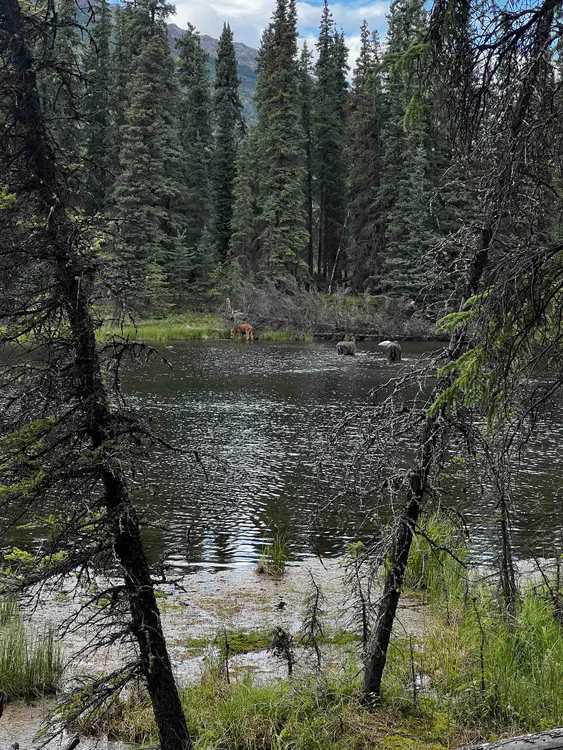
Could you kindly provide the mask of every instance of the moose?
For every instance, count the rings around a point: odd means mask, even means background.
[[[400,362],[402,357],[402,349],[398,341],[384,341],[379,343],[379,346],[386,348],[386,356],[389,362]]]
[[[246,342],[253,341],[254,335],[254,329],[252,325],[248,324],[242,324],[242,323],[234,326],[231,332],[231,340],[234,340],[239,335],[245,335]]]
[[[354,356],[356,353],[355,336],[352,336],[350,340],[345,340],[341,341],[336,344],[336,348],[337,354],[342,355]]]

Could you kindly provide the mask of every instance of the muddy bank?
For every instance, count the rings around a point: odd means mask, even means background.
[[[259,639],[278,626],[296,634],[301,627],[305,600],[311,589],[311,577],[326,596],[324,623],[328,634],[341,634],[322,648],[327,667],[344,663],[347,651],[355,651],[358,645],[353,636],[352,614],[344,583],[344,571],[339,561],[311,559],[288,567],[286,573],[279,581],[256,573],[252,566],[215,572],[199,571],[182,576],[177,582],[158,586],[158,595],[164,628],[178,682],[182,685],[197,681],[210,662],[217,658],[218,650],[212,645],[217,637],[236,638],[239,633],[250,633],[249,650],[245,653],[235,653],[229,658],[231,677],[237,679],[251,673],[256,681],[267,681],[286,676],[286,667],[274,658]],[[119,667],[131,656],[130,647],[120,644],[102,648],[96,653],[88,650],[98,636],[98,631],[90,625],[81,625],[61,637],[65,666],[64,685],[69,686],[77,675],[107,673]],[[32,748],[32,738],[39,730],[53,703],[51,699],[31,704],[10,703],[0,721],[0,750],[8,750],[16,741],[22,750]],[[86,594],[69,579],[63,587],[44,595],[29,614],[32,623],[42,627],[48,622],[61,629],[82,607]],[[397,634],[423,637],[425,628],[424,607],[413,601],[404,600],[397,625]],[[309,671],[313,666],[311,654],[296,646],[297,671]],[[107,750],[119,750],[122,746],[104,741],[94,746]],[[90,750],[95,744],[83,741],[80,746]],[[259,645],[252,651],[253,635]],[[53,743],[49,749],[61,746]]]
[[[305,599],[311,590],[313,578],[326,598],[324,621],[328,633],[354,633],[353,614],[344,582],[344,570],[339,561],[311,559],[304,562],[289,565],[286,574],[278,580],[257,574],[254,567],[244,567],[213,572],[202,570],[185,575],[171,583],[159,585],[157,591],[163,624],[175,670],[180,685],[199,680],[207,655],[204,642],[213,642],[221,634],[241,631],[264,634],[280,626],[295,635],[301,628]],[[122,645],[105,646],[97,653],[89,653],[88,646],[94,645],[98,631],[90,625],[83,625],[65,633],[62,643],[67,681],[77,674],[94,674],[112,671],[120,666],[130,655],[129,647]],[[75,615],[84,602],[85,595],[69,579],[63,588],[44,596],[31,614],[31,621],[40,624],[48,622],[61,629]],[[235,671],[247,667],[260,681],[284,676],[284,668],[263,648],[243,654],[235,654],[232,660]],[[424,633],[423,607],[416,603],[404,600],[397,626],[397,634],[422,637]]]

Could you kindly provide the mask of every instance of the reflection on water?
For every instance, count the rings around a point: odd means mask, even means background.
[[[243,344],[202,342],[175,345],[166,351],[172,370],[159,360],[124,375],[124,389],[151,417],[156,432],[183,449],[197,449],[209,473],[207,478],[192,454],[174,454],[163,449],[156,450],[140,499],[153,520],[158,518],[160,528],[147,532],[152,557],[163,557],[181,567],[195,564],[213,567],[246,565],[256,560],[273,527],[287,532],[293,559],[317,553],[340,554],[349,541],[371,534],[370,519],[376,509],[374,501],[349,494],[337,501],[331,500],[359,435],[345,432],[323,469],[325,482],[318,479],[319,459],[327,456],[326,444],[344,413],[366,405],[369,390],[396,372],[374,345],[360,344],[358,357],[336,357],[333,344]],[[552,539],[558,524],[558,491],[562,474],[560,452],[562,424],[553,422],[527,460],[516,498],[516,546],[521,555],[543,551],[542,543]],[[493,531],[494,511],[480,500],[472,504],[466,500],[464,509],[475,539],[485,555]],[[408,343],[404,346],[406,366],[433,345]]]

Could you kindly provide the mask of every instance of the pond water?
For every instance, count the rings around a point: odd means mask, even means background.
[[[345,488],[341,478],[359,435],[344,434],[335,450],[327,452],[327,444],[344,413],[368,407],[370,390],[397,372],[397,365],[389,365],[376,345],[360,342],[357,357],[337,357],[333,343],[293,344],[270,343],[193,342],[161,348],[171,366],[158,359],[124,373],[123,386],[128,396],[150,416],[154,431],[179,448],[198,451],[208,476],[193,455],[156,448],[138,498],[155,525],[146,532],[151,556],[180,567],[205,566],[213,569],[253,564],[276,528],[286,535],[293,560],[319,553],[330,556],[343,553],[348,542],[367,536],[373,531],[373,514],[377,509],[376,501],[349,493],[334,497]],[[559,492],[563,475],[562,423],[553,418],[541,427],[542,436],[527,453],[515,496],[515,546],[519,556],[543,555],[560,528],[561,507]],[[485,557],[490,556],[495,529],[493,500],[472,499],[459,488],[459,504],[465,515],[475,548]],[[404,366],[414,366],[418,358],[439,344],[404,343]],[[322,482],[318,472],[320,459],[324,459]]]

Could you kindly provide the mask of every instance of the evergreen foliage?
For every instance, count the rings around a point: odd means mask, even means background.
[[[336,271],[337,277],[343,265],[343,256],[338,257],[342,241],[347,211],[347,168],[345,156],[347,107],[348,103],[347,67],[347,49],[345,45],[343,34],[338,33],[327,0],[324,0],[319,37],[317,45],[318,58],[315,68],[317,80],[314,111],[315,149],[315,167],[319,216],[317,271],[320,277],[331,279]]]
[[[357,292],[376,286],[381,270],[381,256],[384,239],[384,225],[380,202],[380,196],[382,161],[381,132],[383,113],[383,97],[377,33],[371,34],[365,20],[361,29],[361,45],[352,83],[351,108],[348,130],[350,170],[350,239],[349,256],[351,284]]]
[[[95,23],[91,32],[88,46],[85,56],[85,71],[88,83],[84,103],[84,118],[88,126],[86,131],[85,188],[84,205],[92,212],[102,212],[107,206],[111,185],[112,163],[112,148],[111,93],[112,79],[110,47],[112,31],[110,6],[107,0],[91,0]]]
[[[305,153],[306,182],[305,187],[305,197],[307,217],[308,245],[307,260],[310,277],[314,276],[314,236],[313,217],[314,213],[313,200],[313,114],[314,80],[312,76],[312,55],[306,42],[304,42],[299,63],[299,94],[301,106],[301,113]]]
[[[121,134],[118,174],[114,193],[116,218],[119,232],[118,263],[122,270],[122,279],[126,286],[126,298],[141,309],[158,309],[166,299],[165,289],[168,281],[179,288],[189,275],[190,265],[184,242],[186,195],[182,172],[183,157],[177,124],[177,91],[172,56],[162,21],[154,21],[154,27],[134,60],[131,84],[132,93]]]
[[[153,0],[111,6],[108,0],[93,0],[88,9],[76,10],[74,0],[60,0],[55,41],[45,52],[49,63],[39,76],[40,92],[50,122],[57,122],[52,135],[66,161],[77,205],[106,229],[113,220],[105,244],[119,313],[124,305],[158,315],[171,305],[214,304],[218,288],[234,296],[241,272],[266,289],[271,282],[288,291],[300,284],[396,297],[426,297],[442,301],[461,272],[454,244],[446,242],[474,212],[464,164],[454,158],[445,103],[449,96],[438,76],[429,75],[431,62],[427,47],[428,15],[422,0],[393,0],[389,15],[389,30],[384,52],[365,21],[360,31],[360,53],[349,85],[347,48],[326,0],[322,8],[315,66],[306,43],[298,55],[296,0],[277,0],[272,18],[264,32],[257,61],[256,124],[246,133],[232,29],[225,24],[215,59],[210,62],[195,28],[190,25],[170,55],[166,25],[173,6]],[[553,98],[560,103],[561,58],[560,45],[553,48]],[[551,197],[543,196],[545,232],[561,222],[549,211]],[[455,44],[466,50],[468,44],[467,13],[455,21],[466,26]]]
[[[427,97],[424,87],[424,72],[420,67],[422,59],[418,56],[416,67],[410,64],[410,59],[421,43],[427,27],[427,17],[422,0],[394,0],[390,8],[387,50],[384,59],[386,99],[385,118],[382,126],[383,166],[381,181],[381,202],[385,217],[385,242],[381,286],[383,290],[392,294],[416,294],[427,285],[430,279],[420,261],[437,238],[436,226],[429,209],[430,199],[434,188],[430,154],[432,146],[428,136],[430,128]]]
[[[186,192],[185,214],[184,218],[186,226],[185,244],[193,252],[200,248],[204,233],[210,227],[212,218],[211,202],[212,198],[211,177],[211,169],[213,142],[213,133],[211,115],[211,87],[208,70],[209,55],[203,50],[198,32],[190,23],[187,32],[175,44],[179,51],[178,72],[178,79],[180,87],[179,108],[180,133],[184,159],[183,168],[183,180]],[[200,271],[204,258],[195,260]]]
[[[306,227],[305,200],[304,190],[306,177],[304,139],[301,119],[298,83],[297,34],[297,17],[295,0],[278,0],[272,20],[263,37],[259,61],[257,92],[257,153],[259,166],[258,225],[261,258],[269,277],[277,280],[289,272],[298,278],[306,268],[304,257],[309,237]]]
[[[215,142],[214,147],[213,176],[214,202],[215,211],[214,220],[214,237],[221,257],[225,258],[228,254],[232,232],[232,222],[238,146],[243,129],[242,108],[239,93],[240,81],[238,75],[232,32],[229,25],[225,24],[219,43],[216,61],[216,75],[214,89]]]

